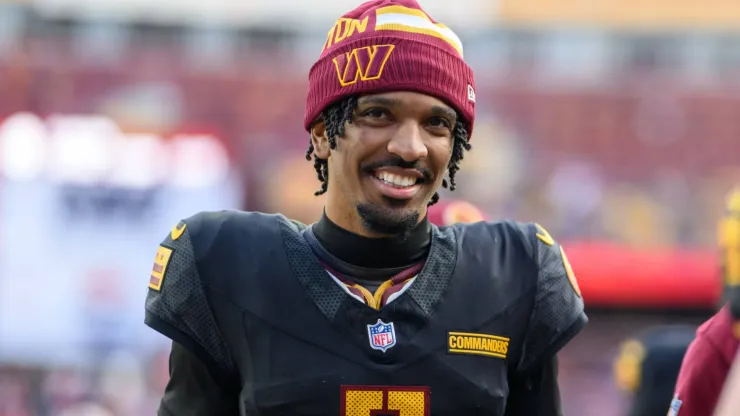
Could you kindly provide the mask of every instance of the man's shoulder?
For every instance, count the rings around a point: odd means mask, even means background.
[[[286,240],[294,240],[300,237],[300,232],[307,226],[288,219],[284,215],[232,210],[200,212],[183,220],[174,227],[163,243],[174,251],[175,260],[183,264],[180,268],[186,273],[192,268],[198,272],[189,274],[191,280],[197,278],[202,286],[225,293],[232,293],[237,285],[243,284],[244,270],[256,267],[267,259],[274,262],[281,258],[275,254],[286,251]]]
[[[263,238],[269,235],[276,235],[282,232],[299,232],[306,228],[305,224],[289,219],[280,214],[271,214],[259,212],[234,210],[224,210],[220,211],[206,211],[200,212],[182,221],[189,230],[194,246],[199,246],[209,248],[213,245],[228,241]]]
[[[523,222],[504,219],[495,221],[482,221],[474,223],[459,223],[452,226],[457,230],[462,239],[463,244],[485,244],[493,248],[497,246],[504,246],[508,249],[513,248],[530,259],[535,259],[537,251],[537,241],[539,240],[552,246],[555,242],[545,229],[533,222]]]
[[[724,306],[713,316],[699,327],[697,331],[697,337],[709,344],[721,354],[731,363],[740,344],[740,342],[733,334],[733,319],[728,307]]]
[[[699,326],[696,332],[697,336],[714,341],[715,340],[726,338],[732,335],[732,318],[727,307],[726,306],[722,308],[710,318]]]
[[[490,232],[509,235],[518,235],[522,237],[535,228],[536,223],[530,222],[524,222],[507,219],[498,219],[500,220],[488,221],[481,221],[469,223],[455,223],[453,227],[461,229],[484,229]]]
[[[537,286],[539,266],[537,255],[538,249],[534,240],[534,224],[505,220],[500,221],[483,221],[475,223],[459,224],[454,224],[458,240],[458,266],[465,266],[466,273],[472,273],[467,269],[472,268],[477,269],[474,273],[494,279],[496,285],[507,292],[509,297],[518,294],[529,293],[534,296],[532,289]]]
[[[203,233],[228,231],[232,230],[241,231],[248,230],[258,227],[263,227],[282,222],[298,230],[306,227],[306,225],[294,220],[290,220],[281,214],[273,214],[254,211],[230,210],[223,210],[219,211],[202,211],[184,220],[193,233],[193,228]]]

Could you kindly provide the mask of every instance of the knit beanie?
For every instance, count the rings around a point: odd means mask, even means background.
[[[432,19],[420,6],[416,0],[372,0],[347,13],[336,22],[329,32],[320,57],[309,71],[309,87],[304,122],[304,126],[308,131],[326,107],[349,96],[396,91],[413,91],[433,96],[447,103],[461,114],[471,135],[475,118],[475,85],[473,72],[463,59],[463,46],[457,35],[446,26]]]

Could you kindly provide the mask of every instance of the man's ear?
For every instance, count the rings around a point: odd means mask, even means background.
[[[320,158],[325,160],[329,158],[331,150],[329,141],[326,130],[325,123],[323,120],[318,120],[311,128],[311,142],[314,148],[314,154]]]

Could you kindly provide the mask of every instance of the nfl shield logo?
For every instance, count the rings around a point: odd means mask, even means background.
[[[393,322],[386,324],[382,320],[378,319],[377,323],[372,325],[367,325],[368,331],[369,341],[371,348],[384,352],[396,345],[396,339],[394,326]]]

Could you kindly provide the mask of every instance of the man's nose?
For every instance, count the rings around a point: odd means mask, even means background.
[[[405,161],[409,162],[413,162],[427,157],[428,151],[422,137],[421,127],[416,122],[409,122],[403,124],[396,132],[394,136],[388,144],[387,148],[388,152],[396,155],[400,157]]]

